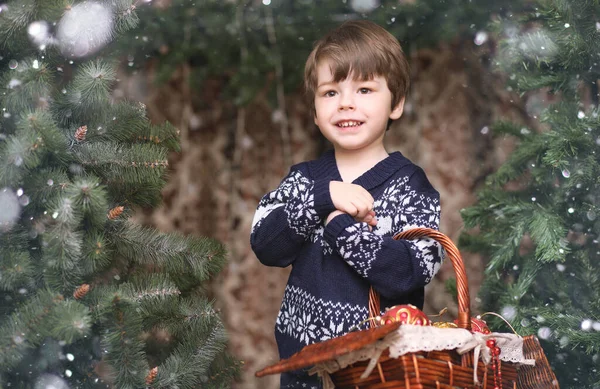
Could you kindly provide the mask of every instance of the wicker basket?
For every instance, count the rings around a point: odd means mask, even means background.
[[[409,353],[392,359],[386,351],[382,354],[368,377],[361,378],[367,367],[369,361],[357,362],[330,375],[336,389],[448,389],[473,388],[494,389],[494,375],[492,369],[481,361],[474,361],[473,351],[460,355],[454,350]],[[256,373],[256,377],[304,368],[332,360],[340,356],[360,349],[384,337],[399,327],[399,322],[347,334],[341,337],[307,346],[289,358]],[[555,375],[552,371],[536,336],[528,336],[524,338],[523,352],[526,359],[535,359],[535,366],[522,365],[508,362],[501,362],[502,381],[501,386],[505,389],[550,389],[559,388]],[[470,299],[465,268],[458,249],[448,237],[435,230],[424,228],[415,228],[396,235],[394,239],[414,239],[422,237],[431,237],[443,246],[456,274],[458,297],[458,328],[471,329]],[[378,316],[380,312],[379,295],[371,288],[369,299],[370,317]],[[474,382],[475,363],[479,383]]]

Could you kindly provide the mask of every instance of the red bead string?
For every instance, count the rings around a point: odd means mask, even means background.
[[[486,344],[490,350],[491,356],[492,368],[494,375],[494,389],[502,389],[502,384],[501,363],[499,357],[501,353],[501,349],[496,345],[496,341],[493,339],[488,339]]]

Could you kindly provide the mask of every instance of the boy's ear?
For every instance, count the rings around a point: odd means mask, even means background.
[[[404,96],[397,105],[393,108],[389,118],[393,120],[399,119],[402,115],[404,107],[405,100]]]

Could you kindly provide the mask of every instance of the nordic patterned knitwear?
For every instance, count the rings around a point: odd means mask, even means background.
[[[432,239],[396,240],[392,238],[396,233],[415,227],[425,227],[438,229],[440,213],[439,194],[431,185],[422,170],[398,152],[393,153],[352,182],[370,191],[375,200],[374,207],[378,223],[370,232],[367,224],[357,222],[347,214],[336,216],[324,228],[324,222],[329,214],[335,210],[329,191],[330,181],[342,181],[336,162],[334,152],[330,150],[317,160],[306,162],[293,166],[278,188],[264,196],[259,203],[252,225],[251,244],[256,256],[264,265],[282,267],[293,265],[275,326],[275,332],[280,358],[287,358],[309,344],[323,341],[346,334],[367,318],[369,289],[371,285],[380,293],[382,313],[387,307],[400,304],[412,304],[422,309],[424,298],[424,286],[429,283],[440,267],[442,247]],[[321,388],[317,378],[302,371],[281,374],[281,388]]]

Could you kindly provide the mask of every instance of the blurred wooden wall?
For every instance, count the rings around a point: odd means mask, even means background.
[[[268,103],[266,94],[258,95],[250,105],[240,108],[219,98],[223,84],[218,79],[190,87],[187,82],[189,69],[181,68],[167,84],[157,89],[152,86],[152,68],[145,74],[127,78],[120,88],[122,95],[146,102],[150,116],[156,122],[169,121],[181,130],[182,153],[172,156],[173,173],[164,192],[165,206],[141,218],[163,230],[215,237],[227,245],[229,252],[229,264],[210,287],[229,330],[231,351],[246,363],[243,379],[234,386],[241,389],[278,389],[278,377],[254,378],[254,371],[278,360],[273,329],[289,270],[264,267],[258,262],[248,243],[254,210],[262,195],[275,188],[288,171],[289,164],[317,158],[327,146],[316,128],[298,91],[287,91],[284,112]],[[441,230],[456,241],[463,224],[458,211],[474,202],[474,189],[506,156],[511,144],[501,140],[494,141],[486,126],[501,118],[524,122],[528,116],[524,109],[516,104],[517,99],[507,91],[498,77],[490,74],[486,64],[490,54],[487,49],[463,42],[420,51],[411,55],[413,82],[404,115],[386,135],[387,151],[398,150],[424,169],[436,189],[440,192],[442,209]],[[450,308],[449,321],[456,306],[444,289],[445,280],[454,275],[447,262],[426,292],[426,313],[433,315],[445,307]],[[476,310],[476,295],[482,275],[483,266],[479,257],[463,252],[470,279],[472,301]],[[288,140],[281,120],[287,120]]]

